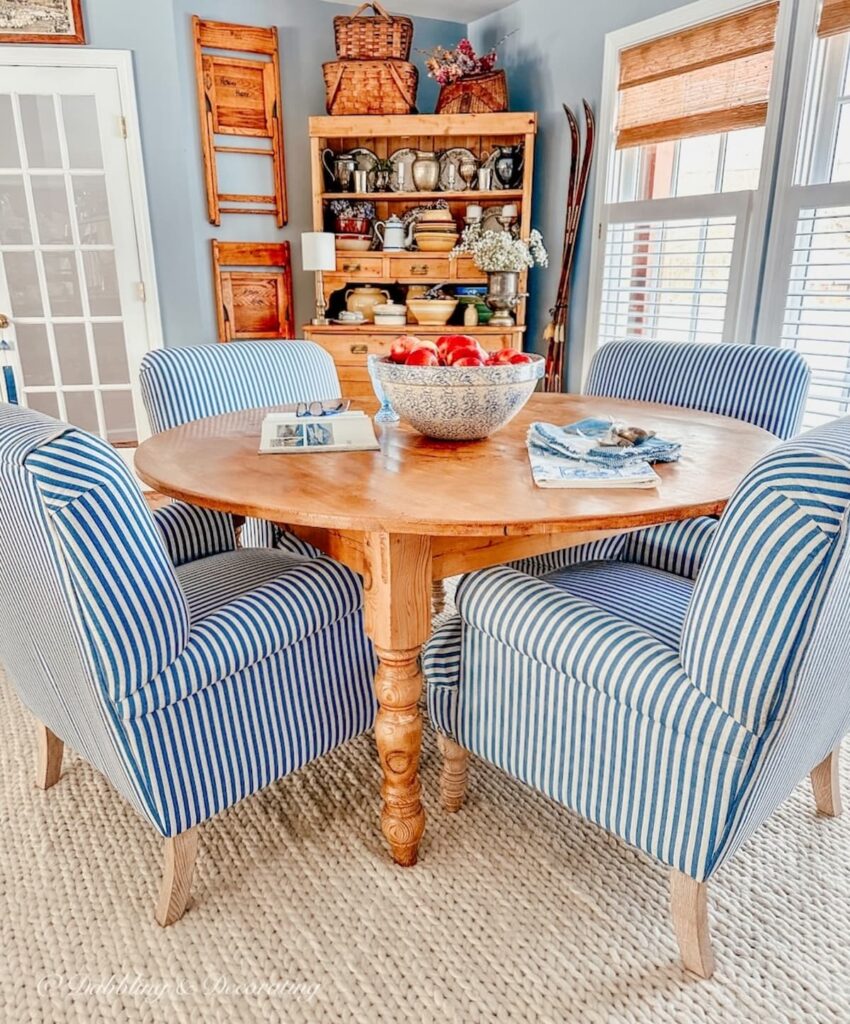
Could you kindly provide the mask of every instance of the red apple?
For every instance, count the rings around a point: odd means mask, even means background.
[[[447,354],[445,361],[447,366],[455,366],[460,358],[476,358],[482,365],[486,360],[486,356],[478,346],[472,346],[452,348]]]
[[[455,367],[480,367],[486,364],[476,355],[464,355],[459,358],[455,359],[451,365]],[[468,350],[460,350],[464,352]]]
[[[437,354],[429,348],[425,346],[421,346],[414,349],[407,357],[405,361],[405,366],[439,366],[439,361]]]
[[[415,349],[422,345],[421,340],[415,336],[403,335],[393,341],[390,351],[389,357],[391,361],[399,363],[404,363],[408,355]]]
[[[487,361],[488,365],[508,365],[513,361],[513,357],[517,354],[516,350],[511,348],[505,348],[489,354]]]
[[[445,361],[447,358],[448,352],[456,348],[465,348],[477,346],[477,342],[473,337],[462,335],[447,335],[439,338],[437,344],[439,355]]]
[[[514,352],[510,360],[510,364],[528,364],[532,362],[531,356],[522,352]]]

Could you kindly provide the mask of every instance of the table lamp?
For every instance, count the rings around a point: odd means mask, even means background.
[[[335,234],[328,232],[306,232],[301,234],[302,248],[302,263],[304,271],[316,273],[316,314],[311,323],[317,326],[327,325],[329,322],[325,314],[327,307],[324,296],[323,281],[323,272],[336,270]]]

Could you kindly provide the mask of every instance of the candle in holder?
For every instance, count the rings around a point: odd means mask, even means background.
[[[483,207],[477,204],[469,204],[466,208],[466,218],[467,222],[472,222],[481,221],[483,214]]]
[[[503,206],[502,212],[502,216],[507,219],[507,218],[516,219],[518,216],[518,208],[516,204],[507,204]]]

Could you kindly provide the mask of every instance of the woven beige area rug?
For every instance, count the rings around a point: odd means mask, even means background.
[[[0,675],[0,1022],[32,1022],[239,1022],[570,1022],[825,1024],[850,1022],[850,819],[818,820],[808,787],[802,786],[714,882],[711,916],[718,963],[712,982],[693,981],[680,970],[667,914],[667,874],[663,868],[556,805],[476,761],[467,806],[449,816],[437,806],[437,754],[429,737],[422,766],[428,822],[419,865],[406,871],[391,864],[378,830],[378,774],[371,736],[356,742],[203,825],[191,905],[184,920],[164,932],[152,920],[162,850],[157,836],[86,762],[67,752],[62,779],[46,794],[34,788],[32,721]]]

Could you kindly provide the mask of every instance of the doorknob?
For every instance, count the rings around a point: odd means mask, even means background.
[[[11,322],[9,317],[6,314],[0,313],[0,330],[7,329],[10,325]]]

